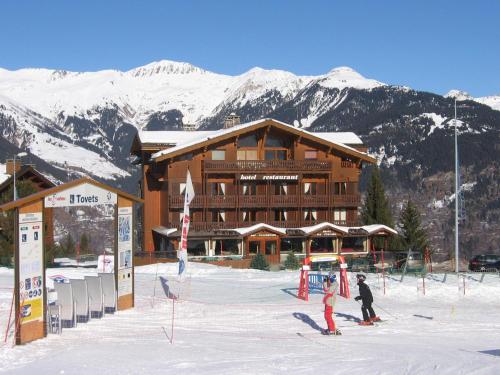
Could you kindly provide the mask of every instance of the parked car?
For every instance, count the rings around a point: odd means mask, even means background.
[[[500,271],[500,256],[492,254],[482,254],[476,256],[469,261],[469,271]]]

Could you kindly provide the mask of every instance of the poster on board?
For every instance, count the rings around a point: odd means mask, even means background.
[[[43,281],[43,274],[44,270],[43,259],[43,222],[41,213],[28,213],[26,214],[19,214],[19,231],[18,235],[19,247],[19,298],[20,304],[21,324],[33,321],[43,321],[43,292],[44,288]]]
[[[133,235],[132,231],[133,227],[133,212],[132,207],[118,207],[118,224],[117,222],[118,230],[118,255],[117,259],[118,263],[118,296],[120,297],[126,295],[132,294],[132,268],[133,256],[132,252],[133,246]]]

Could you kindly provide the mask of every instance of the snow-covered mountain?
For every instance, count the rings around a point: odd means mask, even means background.
[[[123,119],[139,128],[145,125],[152,112],[165,112],[171,110],[181,110],[185,123],[197,123],[207,117],[215,115],[214,110],[225,102],[239,102],[240,106],[273,90],[277,91],[285,98],[289,98],[308,85],[318,83],[325,87],[342,89],[348,87],[368,89],[384,85],[377,81],[365,78],[350,68],[337,68],[324,75],[318,76],[298,76],[285,71],[254,68],[239,76],[231,76],[213,73],[189,64],[163,60],[125,72],[113,70],[83,73],[57,70],[39,69],[23,69],[15,71],[0,70],[0,93],[49,119],[56,121],[63,116],[79,116],[91,119],[93,114],[103,108],[116,106]]]
[[[449,91],[445,96],[446,97],[455,99],[458,101],[472,100],[490,107],[493,109],[500,111],[500,95],[494,96],[477,97],[477,98],[472,97],[471,95],[464,91],[454,89]]]
[[[87,174],[133,192],[138,176],[137,168],[131,165],[129,153],[131,142],[138,129],[151,130],[181,130],[184,124],[195,124],[200,130],[221,129],[225,117],[235,111],[244,122],[270,117],[313,131],[352,131],[359,135],[383,169],[391,197],[396,202],[413,197],[427,216],[426,222],[434,228],[432,241],[436,248],[449,248],[450,226],[448,222],[451,206],[441,206],[438,212],[433,212],[439,205],[428,206],[429,202],[449,202],[452,194],[454,97],[458,98],[458,123],[461,164],[465,172],[464,181],[474,187],[466,193],[473,197],[467,208],[469,217],[474,217],[470,238],[483,231],[482,223],[488,224],[487,233],[498,233],[500,212],[498,201],[499,191],[484,186],[499,186],[498,147],[500,143],[500,96],[473,98],[466,93],[454,91],[445,96],[413,90],[407,87],[389,85],[365,77],[348,67],[336,68],[321,76],[298,76],[286,71],[254,68],[238,76],[230,76],[207,71],[187,63],[160,61],[127,71],[107,70],[95,72],[77,72],[43,69],[0,70],[0,162],[21,150],[27,150],[40,168],[56,180]],[[495,242],[494,236],[481,235],[477,242],[487,247]],[[430,218],[440,217],[435,223]]]

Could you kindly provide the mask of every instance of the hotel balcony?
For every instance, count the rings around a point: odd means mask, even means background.
[[[359,194],[351,194],[349,195],[333,195],[333,206],[336,207],[350,207],[359,206],[361,202],[361,195]]]
[[[355,207],[360,205],[361,199],[359,194],[353,194],[351,195],[288,195],[242,195],[238,196],[234,195],[195,195],[190,205],[193,208],[238,208],[260,208],[275,207],[279,208],[300,207],[316,208],[337,207]],[[175,209],[183,208],[184,204],[184,195],[169,196],[169,204],[170,208]]]
[[[246,172],[263,171],[270,172],[274,171],[285,172],[306,172],[327,171],[331,171],[331,162],[327,161],[311,160],[241,160],[237,161],[204,161],[204,168],[206,172],[215,171],[219,172],[223,171],[228,173],[235,172]]]

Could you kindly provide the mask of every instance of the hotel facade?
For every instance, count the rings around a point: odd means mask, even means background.
[[[382,225],[359,226],[358,209],[360,205],[359,178],[363,163],[375,163],[360,139],[354,133],[312,133],[273,119],[267,119],[241,124],[233,118],[231,124],[219,131],[156,131],[140,132],[134,140],[132,151],[142,166],[141,194],[144,200],[143,251],[151,254],[174,253],[179,245],[187,169],[190,171],[196,195],[190,205],[191,221],[188,239],[188,257],[210,260],[239,259],[247,260],[259,253],[264,254],[270,263],[281,263],[290,252],[304,256],[320,254],[364,254],[372,248],[372,237],[391,235],[396,231]]]

